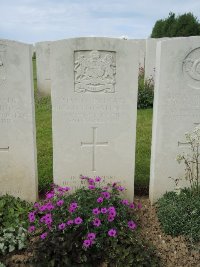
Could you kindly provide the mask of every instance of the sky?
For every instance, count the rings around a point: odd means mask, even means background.
[[[110,0],[0,0],[1,19],[0,20],[0,39],[7,39],[30,43],[35,43],[41,41],[50,41],[76,37],[92,36],[117,37],[125,37],[129,39],[139,39],[148,38],[156,21],[168,17],[169,12],[173,12],[178,15],[187,12],[191,12],[200,19],[200,0]]]

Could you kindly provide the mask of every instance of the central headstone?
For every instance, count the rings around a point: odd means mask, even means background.
[[[54,183],[61,185],[68,185],[74,190],[80,187],[81,181],[79,178],[81,174],[87,176],[92,177],[99,176],[103,177],[105,183],[121,182],[127,189],[127,194],[130,199],[133,199],[134,182],[135,141],[137,102],[138,64],[138,43],[132,41],[104,38],[78,38],[51,43],[51,66],[53,121],[54,173]]]

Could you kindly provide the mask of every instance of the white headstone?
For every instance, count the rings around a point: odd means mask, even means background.
[[[38,187],[37,180],[37,174],[36,143],[35,132],[34,97],[33,85],[32,66],[32,46],[16,42],[4,40],[0,40],[0,195],[9,194],[30,201],[35,201],[37,198]]]
[[[108,38],[79,38],[53,42],[51,45],[51,61],[53,124],[54,172],[54,183],[61,185],[68,185],[74,189],[80,187],[80,181],[79,176],[82,174],[90,177],[99,176],[105,178],[105,183],[118,181],[128,188],[127,196],[131,199],[133,198],[134,182],[135,142],[136,129],[137,97],[138,71],[138,44],[131,41]]]
[[[161,41],[161,40],[165,40],[169,38],[149,38],[147,39],[146,40],[146,46],[145,63],[145,80],[149,79],[153,79],[151,80],[155,81],[155,77],[156,63],[156,51],[157,43]]]
[[[46,41],[48,42],[40,42],[35,44],[36,58],[37,79],[37,87],[39,95],[44,96],[50,96],[51,94],[51,86],[50,67],[50,42]]]
[[[146,39],[136,39],[136,41],[140,42],[139,43],[139,67],[144,69],[145,67],[145,63],[146,47]]]
[[[178,178],[184,175],[184,165],[179,165],[176,160],[177,155],[185,151],[188,147],[180,144],[185,140],[185,133],[192,130],[196,124],[200,123],[200,37],[189,37],[187,38],[175,38],[159,42],[157,49],[156,75],[154,107],[153,122],[152,148],[151,163],[150,192],[150,198],[153,203],[166,192],[174,189],[175,184],[167,177]],[[186,186],[187,184],[184,179],[180,182],[180,186]]]

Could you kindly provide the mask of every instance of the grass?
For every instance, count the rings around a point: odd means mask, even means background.
[[[39,98],[37,94],[36,67],[35,60],[33,60],[34,81],[35,91],[35,100],[37,137],[38,168],[39,184],[39,192],[46,190],[53,181],[53,161],[52,156],[53,152],[52,145],[51,113],[51,102],[50,97],[43,98]],[[150,166],[150,155],[151,135],[152,113],[152,109],[138,109],[137,128],[136,153],[135,185],[136,192],[147,193],[148,191],[149,180]]]
[[[147,193],[149,184],[150,168],[151,143],[152,120],[152,115],[153,111],[152,109],[139,109],[137,115],[137,130],[136,128],[137,133],[136,138],[136,156],[135,177],[135,190],[139,193],[141,187],[141,191]]]
[[[34,78],[35,100],[36,125],[37,148],[38,173],[39,183],[39,192],[43,192],[47,190],[53,181],[53,157],[52,138],[51,113],[52,115],[51,101],[50,97],[40,98],[37,93],[37,89],[36,68],[36,63],[33,59],[33,74]]]

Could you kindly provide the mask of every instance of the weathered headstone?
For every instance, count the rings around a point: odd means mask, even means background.
[[[160,41],[157,47],[157,52],[155,92],[153,123],[151,166],[150,189],[150,196],[151,202],[154,202],[167,191],[173,190],[175,185],[172,180],[167,177],[171,177],[175,179],[184,176],[184,165],[179,165],[176,160],[177,155],[185,151],[188,148],[180,143],[184,142],[185,133],[192,130],[196,124],[200,123],[200,37],[189,37],[187,38],[176,38]],[[180,186],[184,186],[188,185],[184,179],[180,182]]]
[[[32,75],[32,46],[16,42],[4,40],[0,40],[0,195],[9,194],[30,201],[36,201],[38,189],[37,181],[36,148],[35,129],[33,84]]]
[[[54,173],[54,183],[61,185],[68,185],[74,189],[80,187],[81,183],[79,176],[82,174],[90,177],[99,176],[105,178],[105,183],[120,182],[128,189],[127,194],[130,199],[133,199],[134,181],[135,139],[136,129],[138,66],[138,46],[137,42],[109,38],[78,38],[53,42],[51,45],[51,63],[53,123]]]
[[[37,87],[39,95],[44,96],[50,96],[51,94],[51,86],[50,67],[50,42],[46,41],[48,42],[40,42],[35,44],[36,58],[37,79]]]

